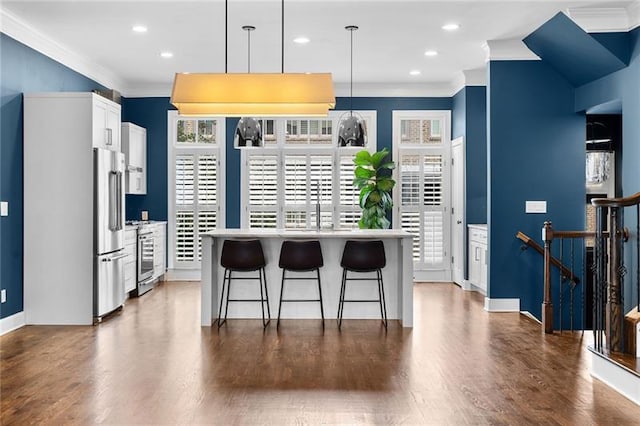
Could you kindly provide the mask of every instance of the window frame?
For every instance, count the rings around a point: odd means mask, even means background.
[[[167,146],[168,152],[167,159],[168,179],[167,183],[168,199],[168,269],[200,269],[201,264],[197,253],[198,233],[195,219],[199,211],[216,211],[216,228],[226,228],[226,222],[226,121],[225,117],[203,116],[180,116],[176,110],[169,110],[167,116],[168,120],[167,127]],[[194,261],[176,261],[176,220],[175,216],[177,211],[175,187],[176,177],[176,171],[175,164],[177,156],[183,154],[201,155],[216,154],[217,158],[216,194],[217,202],[214,208],[199,208],[195,194],[197,185],[197,177],[194,175],[194,241],[196,253]],[[177,123],[179,119],[210,120],[216,120],[216,145],[192,143],[187,146],[177,146]],[[197,174],[197,160],[194,164],[194,174]]]
[[[354,111],[367,120],[367,147],[337,147],[338,126],[340,119],[350,111],[330,111],[328,117],[297,117],[265,118],[274,120],[274,128],[276,136],[276,143],[267,145],[259,149],[243,149],[241,153],[240,225],[242,229],[250,229],[249,180],[248,163],[250,155],[272,154],[276,155],[278,167],[282,170],[278,173],[277,188],[284,188],[284,160],[286,155],[330,155],[332,162],[332,187],[338,189],[332,191],[331,220],[333,228],[339,228],[340,211],[360,211],[359,205],[351,209],[346,206],[340,205],[339,178],[339,158],[345,156],[353,156],[362,149],[367,149],[371,152],[375,152],[377,148],[377,111],[373,110]],[[286,145],[286,120],[328,120],[332,122],[331,143],[326,145],[309,143],[292,144]],[[276,229],[284,229],[286,205],[284,199],[284,190],[278,191],[276,205]],[[311,194],[306,202],[307,228],[313,227],[311,223],[311,215],[315,215],[315,207],[314,198]],[[323,203],[322,213],[326,212],[327,203]],[[307,165],[307,180],[309,175],[309,158]],[[319,129],[322,129],[322,123],[319,123]],[[258,207],[256,211],[262,210]]]
[[[419,170],[423,170],[424,157],[430,155],[442,155],[442,183],[441,187],[443,219],[443,261],[438,264],[424,263],[425,250],[424,245],[424,213],[432,210],[430,205],[425,205],[424,194],[425,174],[419,175],[417,180],[420,185],[419,192],[422,196],[415,208],[404,209],[404,212],[419,212],[421,233],[420,248],[421,257],[420,261],[414,261],[414,275],[417,280],[449,281],[451,277],[451,199],[450,187],[451,135],[450,129],[451,117],[451,110],[393,110],[393,157],[397,167],[392,174],[397,183],[394,188],[393,193],[394,204],[393,211],[393,228],[402,229],[402,208],[401,189],[402,181],[400,177],[401,167],[401,155],[418,155],[421,160],[418,164]],[[439,136],[441,137],[441,142],[437,144],[429,143],[402,143],[402,120],[433,120],[440,120]]]

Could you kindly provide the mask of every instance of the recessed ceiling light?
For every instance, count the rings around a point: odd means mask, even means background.
[[[293,41],[298,44],[305,44],[311,41],[310,40],[310,39],[306,37],[302,36],[294,39]]]
[[[137,33],[144,33],[148,30],[146,26],[140,25],[136,25],[132,27],[132,30]]]
[[[165,51],[166,52],[162,52],[161,51],[160,56],[164,58],[169,58],[173,57],[173,53]]]
[[[410,75],[415,76],[422,74],[420,70],[411,70],[409,73]]]
[[[438,52],[434,50],[428,50],[425,52],[425,56],[437,56],[438,54]]]
[[[442,26],[442,29],[448,31],[453,31],[459,29],[459,24],[454,23],[450,23]]]

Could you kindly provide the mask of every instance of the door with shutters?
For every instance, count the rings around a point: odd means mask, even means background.
[[[414,275],[415,279],[421,281],[451,281],[450,227],[451,217],[449,183],[450,139],[449,131],[450,111],[393,111],[393,135],[394,159],[396,163],[395,178],[397,182],[394,192],[394,227],[405,229],[414,235],[413,245]]]
[[[169,111],[169,118],[169,203],[169,269],[199,269],[201,257],[201,234],[224,224],[223,200],[224,192],[224,165],[222,161],[224,150],[224,139],[219,137],[224,135],[224,119],[200,117],[202,118],[181,117],[174,111]]]

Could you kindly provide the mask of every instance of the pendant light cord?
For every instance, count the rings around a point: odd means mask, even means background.
[[[353,114],[352,97],[353,99],[353,35],[354,29],[351,29],[350,32],[350,116],[354,115]]]
[[[281,73],[284,74],[284,40],[285,32],[284,34],[285,23],[284,4],[284,0],[282,0],[281,3],[281,21],[282,25],[281,30]]]
[[[228,68],[228,0],[225,0],[225,74],[227,74]]]

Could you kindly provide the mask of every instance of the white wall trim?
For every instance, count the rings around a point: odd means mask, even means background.
[[[591,375],[595,378],[603,382],[621,394],[640,406],[640,377],[627,370],[623,367],[616,364],[595,352],[590,350],[592,364],[591,371]]]
[[[112,71],[96,63],[90,59],[74,52],[65,46],[56,42],[51,38],[35,29],[4,9],[0,9],[0,31],[20,42],[83,75],[109,88],[115,89],[122,92],[125,83]]]
[[[467,86],[487,86],[487,70],[486,66],[479,68],[465,70],[456,73],[452,82],[453,90],[451,96],[455,95],[462,89]]]
[[[532,314],[528,311],[521,311],[520,313],[525,316],[531,319],[539,324],[542,324],[542,322]]]
[[[596,8],[569,8],[566,13],[572,20],[586,32],[625,32],[631,29],[630,13],[633,7],[629,5],[629,9],[622,7]]]
[[[521,39],[503,39],[499,40],[489,40],[481,46],[486,51],[486,62],[500,60],[540,60],[540,58],[527,47]]]
[[[485,297],[485,303],[484,310],[491,312],[520,312],[520,298],[493,298]]]
[[[24,310],[15,314],[0,320],[0,336],[1,336],[26,325]]]
[[[636,1],[630,5],[629,5],[628,9],[629,23],[629,30],[632,30],[640,26],[640,1]]]
[[[201,269],[168,269],[164,276],[164,281],[201,281]]]

